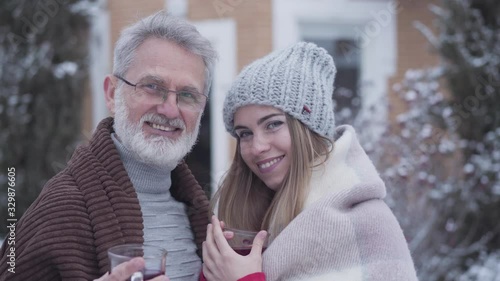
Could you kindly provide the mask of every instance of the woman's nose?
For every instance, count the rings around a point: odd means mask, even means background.
[[[268,150],[269,150],[270,146],[269,140],[264,136],[254,135],[254,139],[252,145],[252,152],[257,155]]]

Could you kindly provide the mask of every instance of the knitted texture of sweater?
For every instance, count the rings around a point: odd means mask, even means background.
[[[9,251],[10,246],[5,241],[1,249],[0,270],[0,280],[92,280],[101,276],[110,270],[107,249],[118,244],[143,242],[143,219],[137,195],[124,167],[111,137],[113,118],[106,118],[100,123],[88,144],[77,148],[66,168],[47,182],[39,196],[17,223],[16,228],[15,252],[16,256],[14,274],[8,271]],[[209,202],[204,192],[185,163],[181,163],[172,173],[172,185],[170,192],[175,199],[186,204],[188,216],[198,249],[198,255],[201,255],[201,244],[205,239],[209,215]]]

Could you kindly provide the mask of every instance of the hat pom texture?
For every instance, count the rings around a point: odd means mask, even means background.
[[[233,83],[225,99],[223,114],[226,130],[236,137],[234,130],[234,115],[238,108],[248,105],[265,105],[272,106],[281,110],[302,122],[310,129],[322,136],[333,139],[335,127],[332,96],[333,94],[336,69],[332,58],[325,49],[319,47],[312,43],[300,42],[283,50],[275,51],[245,67]]]

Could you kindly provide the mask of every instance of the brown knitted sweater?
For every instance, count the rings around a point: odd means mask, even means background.
[[[101,276],[109,270],[109,262],[107,256],[107,249],[115,245],[126,243],[143,243],[143,220],[138,198],[111,137],[113,118],[107,118],[100,123],[89,143],[77,149],[65,169],[48,181],[40,194],[16,225],[15,250],[15,274],[8,272],[8,246],[5,242],[1,250],[0,271],[0,280],[92,280]],[[188,215],[198,249],[198,253],[201,257],[201,244],[205,239],[209,208],[208,199],[186,164],[182,163],[172,173],[172,185],[170,189],[173,197],[187,205]]]

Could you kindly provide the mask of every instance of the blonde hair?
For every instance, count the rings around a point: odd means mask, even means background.
[[[279,189],[275,192],[266,186],[248,167],[241,157],[239,140],[237,140],[237,146],[232,163],[217,192],[212,199],[212,210],[218,201],[218,217],[231,227],[256,231],[263,229],[269,230],[271,240],[278,235],[302,210],[304,202],[309,191],[309,185],[312,169],[317,162],[321,160],[320,164],[327,160],[328,155],[333,148],[333,142],[312,131],[298,120],[286,114],[286,118],[290,135],[293,154],[286,156],[291,158],[290,168]]]

